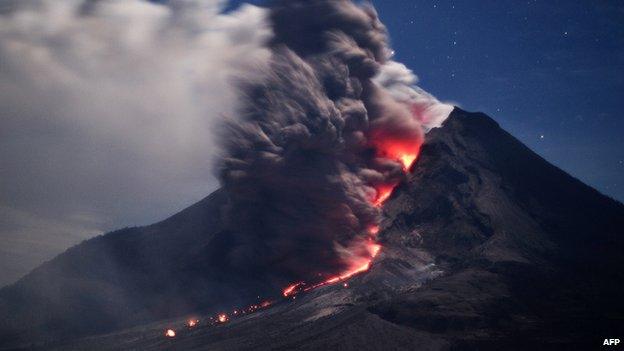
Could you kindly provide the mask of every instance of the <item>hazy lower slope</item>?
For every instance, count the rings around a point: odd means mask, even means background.
[[[206,326],[181,334],[174,340],[164,340],[161,330],[169,326],[182,326],[183,320],[152,323],[106,336],[60,344],[60,349],[178,349],[183,350],[336,349],[352,350],[373,349],[438,350],[457,349],[539,349],[592,347],[624,326],[624,289],[622,285],[624,206],[604,196],[540,158],[483,114],[472,114],[456,109],[444,126],[431,132],[409,177],[386,204],[381,236],[384,248],[370,271],[351,280],[347,289],[339,285],[321,288],[291,301],[284,300],[269,309],[218,327]],[[41,267],[15,285],[0,292],[4,311],[10,311],[10,327],[30,319],[38,322],[31,329],[97,331],[174,314],[231,307],[243,302],[231,297],[254,293],[261,284],[239,282],[218,261],[219,249],[228,247],[227,237],[219,231],[218,209],[226,202],[219,192],[168,220],[150,227],[122,230],[82,244]],[[103,319],[90,320],[95,310]]]
[[[111,330],[121,327],[215,306],[230,305],[253,289],[253,280],[242,281],[228,275],[227,267],[219,262],[221,248],[228,245],[222,239],[225,233],[220,232],[220,210],[225,200],[221,191],[215,193],[165,221],[146,227],[122,229],[84,242],[39,267],[13,285],[0,290],[0,339],[5,343],[46,339],[72,338],[81,335]]]

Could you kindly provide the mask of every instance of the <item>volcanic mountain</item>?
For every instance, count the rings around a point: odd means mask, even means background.
[[[47,349],[177,349],[186,350],[337,349],[447,350],[456,349],[578,349],[600,344],[605,337],[616,337],[624,324],[623,246],[624,206],[592,189],[539,157],[483,114],[466,112],[456,108],[441,128],[430,130],[416,163],[385,204],[379,240],[383,247],[369,270],[345,282],[329,285],[286,299],[264,282],[265,272],[235,270],[222,261],[222,254],[235,244],[223,228],[220,215],[227,198],[222,190],[164,221],[147,227],[122,229],[81,243],[31,272],[15,284],[0,291],[1,340],[4,347],[42,346]],[[164,328],[184,329],[181,318],[194,314],[203,322],[211,314],[256,302],[258,297],[272,298],[272,306],[217,326],[207,323],[169,339],[163,336]],[[110,334],[87,338],[78,337],[106,332]]]

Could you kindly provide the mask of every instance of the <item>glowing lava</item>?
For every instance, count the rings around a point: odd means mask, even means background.
[[[377,256],[381,248],[381,245],[371,242],[367,244],[367,249],[370,255],[370,258],[363,259],[363,262],[359,263],[356,263],[356,267],[349,270],[335,277],[329,279],[322,283],[322,285],[326,285],[335,283],[344,280],[348,279],[355,275],[366,271],[369,269],[373,259]]]
[[[375,239],[380,230],[379,225],[375,225],[368,228],[369,240],[364,244],[368,255],[355,258],[351,260],[349,269],[335,276],[329,278],[317,284],[306,286],[306,282],[298,282],[290,285],[284,289],[282,293],[284,297],[290,297],[295,298],[296,294],[302,291],[309,291],[316,288],[346,280],[358,274],[369,270],[373,259],[377,256],[381,249],[381,245],[376,243]],[[380,208],[391,195],[397,184],[385,185],[378,186],[376,196],[372,201],[373,205]],[[412,156],[406,154],[402,161],[406,171],[416,159],[416,153]]]
[[[304,284],[305,286],[304,282],[299,282],[286,287],[283,291],[283,296],[286,297],[290,296],[298,292],[298,288],[302,287]]]
[[[377,193],[377,194],[374,200],[373,199],[373,204],[377,207],[381,207],[386,200],[391,196],[394,189],[396,185],[381,185],[376,189]]]
[[[304,282],[294,284],[285,289],[283,293],[285,297],[291,296],[294,300],[296,294],[302,291],[309,291],[324,286],[329,285],[346,280],[358,274],[368,270],[373,260],[378,254],[381,248],[381,245],[375,243],[371,237],[370,240],[366,242],[366,249],[368,252],[368,257],[360,257],[352,261],[349,269],[336,276],[331,277],[326,280],[316,284],[312,285],[306,287]]]
[[[229,319],[227,315],[225,314],[219,314],[217,318],[217,321],[220,323],[226,323]]]
[[[409,170],[409,169],[416,159],[417,158],[417,154],[411,153],[412,154],[405,153],[407,154],[403,154],[398,157],[399,159],[403,165],[404,170]]]
[[[168,329],[167,331],[166,329],[165,336],[167,337],[172,338],[176,336],[176,332],[172,329]]]
[[[344,289],[349,287],[347,280],[356,275],[365,272],[369,270],[374,259],[379,253],[381,249],[381,245],[376,242],[376,238],[380,230],[380,225],[372,225],[366,229],[368,239],[357,242],[354,247],[360,248],[361,254],[349,258],[349,268],[337,275],[315,284],[309,285],[303,280],[288,286],[282,291],[282,295],[286,298],[295,299],[298,293],[309,291],[324,286],[341,282]],[[376,187],[377,193],[375,198],[370,200],[375,207],[381,207],[387,199],[391,196],[393,191],[397,184],[386,184]],[[271,301],[265,300],[258,305],[254,304],[245,309],[237,310],[233,310],[233,316],[236,317],[242,314],[252,313],[263,308],[267,308],[274,303]],[[409,169],[417,157],[418,153],[398,154],[395,159],[400,160],[406,172]],[[229,316],[224,313],[218,314],[215,321],[212,316],[210,319],[220,325],[229,321]],[[187,322],[187,325],[190,329],[198,324],[200,320],[192,319]],[[173,329],[168,329],[164,335],[172,339],[176,334]]]
[[[302,291],[308,291],[323,286],[332,284],[346,280],[358,274],[369,270],[373,260],[379,253],[381,249],[381,245],[376,242],[376,237],[380,230],[379,225],[374,225],[367,228],[368,240],[364,242],[356,243],[355,246],[364,245],[366,253],[358,256],[348,258],[349,268],[335,276],[329,278],[319,283],[308,285],[302,281],[292,284],[285,288],[282,293],[284,297],[291,297],[294,299],[296,294]],[[400,163],[404,172],[408,172],[410,168],[418,157],[422,142],[420,138],[389,138],[385,135],[379,133],[372,136],[372,145],[375,147],[377,156],[384,159],[396,161]],[[376,193],[374,198],[370,199],[372,205],[379,208],[389,199],[398,183],[398,181],[393,183],[381,184],[375,186]],[[344,282],[343,286],[348,288],[348,284]]]
[[[405,172],[407,172],[418,156],[420,151],[421,143],[420,141],[408,140],[383,140],[383,138],[374,141],[374,144],[377,151],[377,155],[380,157],[400,162]],[[377,138],[381,138],[378,135]]]

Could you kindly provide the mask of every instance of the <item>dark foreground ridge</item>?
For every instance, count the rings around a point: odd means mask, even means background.
[[[0,291],[0,344],[5,347],[39,345],[46,349],[161,349],[200,350],[325,349],[362,350],[370,349],[423,350],[596,348],[606,337],[616,337],[624,324],[623,248],[624,206],[589,187],[540,158],[486,116],[456,109],[442,128],[432,130],[409,177],[385,204],[381,235],[383,249],[370,271],[350,280],[346,288],[341,284],[324,287],[290,300],[284,300],[267,309],[220,326],[202,325],[168,340],[162,335],[165,328],[182,325],[185,316],[220,311],[254,302],[257,295],[268,296],[276,293],[271,284],[263,281],[262,272],[232,270],[219,258],[232,244],[219,219],[227,200],[220,190],[169,219],[151,226],[124,229],[84,242],[38,268],[17,283]],[[81,336],[107,333],[111,334],[76,340]]]

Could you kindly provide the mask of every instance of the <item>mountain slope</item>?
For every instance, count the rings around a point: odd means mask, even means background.
[[[219,252],[225,244],[222,239],[220,212],[225,200],[222,192],[217,191],[205,199],[164,221],[145,227],[123,229],[83,242],[34,270],[15,284],[0,290],[0,315],[4,316],[0,322],[0,339],[6,343],[11,341],[68,338],[116,329],[121,327],[224,304],[228,306],[242,298],[248,299],[240,284],[254,285],[248,281],[228,280],[226,268],[218,265]]]
[[[62,344],[60,349],[317,349],[321,348],[364,349],[513,349],[594,346],[624,325],[623,289],[622,284],[624,206],[576,180],[536,155],[483,114],[471,114],[456,108],[443,127],[430,132],[418,160],[408,178],[385,204],[381,236],[383,250],[369,271],[351,280],[346,289],[341,285],[328,286],[276,304],[271,308],[218,327],[205,326],[171,340],[163,340],[162,329],[183,321],[158,322],[114,334]],[[22,332],[13,336],[33,335],[27,330],[33,309],[44,312],[29,329],[47,328],[56,337],[99,332],[169,316],[230,308],[251,301],[257,294],[271,294],[261,282],[247,279],[254,274],[231,273],[218,259],[220,250],[227,250],[229,236],[220,229],[219,211],[226,201],[222,192],[218,192],[168,220],[152,226],[124,230],[99,237],[72,249],[0,293],[1,308],[11,316],[1,330]]]
[[[499,127],[493,120],[482,114],[472,114],[456,109],[443,128],[432,131],[409,180],[385,208],[389,219],[386,234],[389,240],[397,233],[413,232],[421,241],[419,246],[431,253],[448,274],[424,290],[400,295],[371,308],[376,313],[390,321],[454,338],[463,347],[473,346],[481,348],[536,346],[587,342],[596,346],[603,335],[610,335],[624,325],[621,281],[623,258],[624,206],[604,196],[545,161]]]

